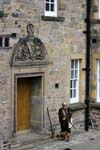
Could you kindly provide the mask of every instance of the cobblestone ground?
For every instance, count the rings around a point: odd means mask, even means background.
[[[98,130],[99,131],[95,130],[93,130],[91,131],[82,133],[73,135],[73,136],[70,142],[61,141],[60,139],[55,139],[55,140],[51,142],[49,141],[48,143],[48,139],[45,143],[42,143],[42,144],[38,142],[38,144],[33,146],[33,147],[26,150],[68,150],[65,148],[70,148],[72,150],[100,150],[100,131]]]

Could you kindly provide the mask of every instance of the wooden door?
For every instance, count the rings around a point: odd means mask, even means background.
[[[19,78],[17,81],[17,131],[21,131],[26,130],[30,128],[30,82],[29,78]]]

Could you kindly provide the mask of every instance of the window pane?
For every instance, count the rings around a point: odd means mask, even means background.
[[[75,78],[74,77],[74,70],[71,70],[71,79]]]
[[[72,90],[74,87],[74,80],[72,80]]]
[[[51,0],[51,2],[54,2],[54,0]]]
[[[46,2],[49,2],[51,0],[46,0]]]
[[[70,82],[70,88],[72,88],[72,79]]]
[[[49,3],[46,3],[46,11],[49,11]]]
[[[71,66],[72,70],[74,67],[74,61],[72,59]]]
[[[51,4],[51,11],[54,11],[54,4]]]
[[[100,61],[98,59],[98,68],[100,71]]]
[[[7,38],[9,37],[5,38],[5,44],[4,42],[5,45],[3,46],[8,47],[9,47],[9,38]]]
[[[76,69],[75,71],[75,76],[76,80],[78,76],[78,71]]]
[[[70,83],[70,87],[71,89],[75,89],[76,87],[76,82],[78,81],[74,80],[71,80]]]
[[[78,68],[78,61],[76,59],[75,64],[75,68]]]
[[[3,39],[1,36],[0,41],[0,47],[4,46],[2,45]]]
[[[99,80],[100,78],[100,69],[99,71]]]
[[[76,80],[74,80],[73,83],[73,88],[76,88]]]
[[[72,88],[70,91],[70,98],[72,98]]]
[[[73,97],[76,97],[76,89],[74,89],[73,92]]]

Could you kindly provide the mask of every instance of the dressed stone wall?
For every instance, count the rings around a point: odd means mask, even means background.
[[[34,26],[34,35],[40,39],[44,44],[47,50],[48,55],[50,63],[46,67],[46,69],[43,69],[39,66],[38,70],[46,70],[45,76],[44,93],[44,116],[45,128],[48,128],[48,124],[47,107],[48,105],[50,112],[52,121],[56,124],[58,124],[58,110],[61,105],[62,101],[67,101],[68,105],[70,102],[70,67],[71,59],[80,59],[80,91],[79,100],[84,103],[85,91],[85,74],[82,70],[85,66],[85,55],[86,51],[85,44],[85,35],[82,33],[85,29],[85,21],[84,23],[85,15],[85,10],[86,8],[84,0],[75,0],[74,7],[73,6],[73,0],[61,0],[61,8],[58,12],[58,16],[64,17],[66,19],[62,22],[58,21],[59,22],[53,21],[45,21],[41,19],[44,14],[43,9],[43,1],[41,0],[12,0],[4,4],[4,17],[0,17],[0,35],[9,35],[10,41],[10,48],[0,48],[0,109],[0,129],[6,137],[6,134],[11,135],[13,128],[13,122],[14,114],[13,116],[14,102],[14,73],[29,73],[34,72],[34,66],[30,67],[25,67],[20,69],[20,67],[16,68],[12,68],[10,65],[11,60],[14,49],[15,43],[17,43],[19,39],[24,37],[27,35],[26,28],[27,24],[32,23]],[[16,38],[11,37],[12,33],[16,33]],[[82,118],[80,117],[76,119],[77,123],[79,121],[77,120]],[[56,88],[56,84],[58,84],[58,88]]]

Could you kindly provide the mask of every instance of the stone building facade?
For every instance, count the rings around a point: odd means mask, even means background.
[[[59,125],[58,116],[58,110],[61,105],[63,101],[66,101],[73,110],[74,124],[80,128],[84,128],[85,93],[85,71],[82,69],[85,68],[86,60],[86,38],[83,33],[86,29],[85,19],[86,17],[86,5],[85,1],[81,0],[61,0],[54,0],[50,1],[40,0],[2,0],[0,4],[1,5],[0,10],[0,133],[6,137],[10,137],[22,131],[41,132],[47,132],[49,128],[49,121],[47,113],[47,108],[49,108],[51,119],[55,128]],[[91,52],[91,87],[90,91],[92,104],[90,105],[93,112],[95,107],[95,113],[99,113],[98,109],[99,107],[99,99],[97,102],[97,59],[100,59],[99,48],[94,41],[98,38],[96,33],[96,39],[92,40],[93,46]],[[91,28],[95,29],[96,28],[99,32],[99,24],[94,23],[96,24]],[[93,10],[92,17],[95,16]],[[49,12],[50,7],[51,11]]]

